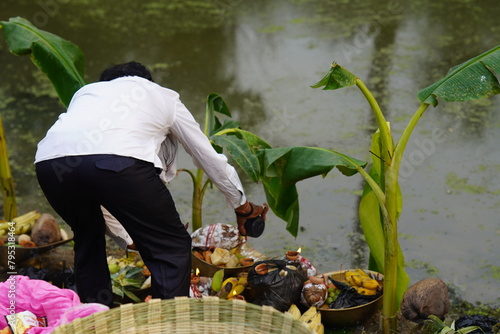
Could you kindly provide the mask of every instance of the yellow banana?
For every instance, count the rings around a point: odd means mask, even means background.
[[[307,323],[318,313],[317,308],[314,306],[312,306],[302,314],[299,319],[301,321]]]
[[[312,330],[318,334],[324,334],[324,327],[321,321],[321,314],[315,306],[312,306],[301,315],[300,311],[296,305],[292,304],[289,309],[289,310],[285,312],[291,314],[294,319],[297,319],[305,324],[308,328]]]
[[[13,218],[12,220],[15,224],[15,234],[18,234],[29,233],[29,232],[35,223],[37,219],[41,216],[41,213],[37,210],[33,210],[31,211],[26,213],[20,216]]]
[[[358,274],[352,271],[346,271],[345,270],[344,275],[347,281],[348,280],[352,277],[352,275],[356,274]]]
[[[32,229],[36,222],[36,219],[28,223],[24,224],[20,226],[16,226],[16,234],[28,234]]]
[[[324,334],[324,325],[322,323],[318,323],[320,324],[317,324],[315,329],[314,329],[317,334]]]
[[[353,280],[353,282],[354,282],[356,286],[362,286],[362,281],[363,277],[360,275],[353,275],[351,276]]]
[[[0,236],[7,234],[9,230],[9,222],[5,222],[0,224]]]
[[[238,284],[241,285],[246,286],[248,285],[248,281],[246,276],[242,276],[238,278]]]
[[[347,271],[344,273],[347,283],[348,281],[349,285],[353,286],[357,285],[353,278],[354,275],[359,275],[359,274],[353,271]]]
[[[356,271],[358,274],[364,277],[371,278],[365,271],[359,268],[357,268]]]
[[[355,287],[355,288],[358,293],[358,294],[365,295],[375,295],[377,291],[376,290],[368,289],[361,287]]]
[[[291,305],[287,311],[284,313],[286,313],[290,314],[293,318],[298,320],[301,316],[301,312],[300,311],[296,305],[297,304],[291,304]]]
[[[222,284],[222,288],[229,283],[232,283],[233,285],[237,285],[239,280],[238,279],[237,277],[230,277],[225,280],[224,280]]]
[[[245,286],[241,285],[235,285],[237,286],[233,286],[232,290],[229,292],[228,297],[229,298],[240,294],[245,290]]]
[[[363,278],[361,282],[362,287],[367,289],[374,290],[378,289],[379,288],[379,284],[375,279],[369,278]]]
[[[312,330],[316,330],[317,327],[320,323],[321,325],[321,313],[316,310],[316,312],[309,321],[306,322],[306,325]]]
[[[222,285],[220,292],[219,298],[224,299],[226,299],[229,295],[230,292],[237,286],[238,282],[238,278],[234,277],[230,277],[223,282]]]
[[[23,224],[29,222],[34,219],[38,219],[40,217],[41,213],[37,210],[33,210],[21,215],[16,217],[12,219],[12,222],[14,222],[17,224]]]

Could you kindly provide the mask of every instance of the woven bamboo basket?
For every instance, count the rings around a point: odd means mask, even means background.
[[[88,333],[103,334],[111,334],[115,333],[126,334],[159,334],[167,333],[188,334],[255,333],[310,334],[314,333],[303,323],[269,306],[260,306],[240,300],[224,300],[217,297],[205,297],[200,299],[184,297],[179,297],[172,299],[164,300],[156,299],[146,302],[135,304],[124,304],[108,311],[96,313],[84,318],[79,318],[69,323],[56,328],[53,334],[84,334]]]

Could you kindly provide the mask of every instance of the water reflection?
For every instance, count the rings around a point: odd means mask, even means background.
[[[113,63],[136,59],[150,65],[158,82],[176,90],[201,123],[204,116],[204,100],[209,93],[216,92],[222,95],[244,127],[259,134],[274,146],[304,145],[326,147],[367,160],[371,159],[368,148],[375,125],[368,106],[356,88],[325,92],[308,87],[321,79],[334,59],[364,80],[377,97],[397,138],[418,105],[415,93],[446,74],[448,68],[498,44],[500,7],[492,0],[480,2],[462,1],[448,2],[391,0],[364,2],[315,0],[237,1],[100,1],[94,0],[33,2],[22,0],[0,2],[0,20],[19,15],[32,19],[37,16],[43,27],[75,42],[85,51],[88,81],[94,81],[103,67]],[[402,187],[405,202],[400,224],[401,242],[412,281],[428,276],[431,267],[468,300],[500,302],[498,295],[491,294],[498,282],[492,275],[498,268],[498,232],[500,155],[498,151],[499,98],[475,102],[437,105],[424,115],[408,146]],[[251,240],[252,244],[272,256],[303,246],[306,255],[325,271],[366,263],[366,250],[360,236],[356,213],[362,181],[358,176],[347,178],[333,171],[325,179],[317,178],[299,183],[302,231],[296,239],[284,232],[285,224],[271,215],[265,235],[259,239]],[[0,112],[4,120],[21,210],[28,210],[37,203],[48,209],[34,179],[31,163],[36,143],[62,110],[48,83],[27,59],[9,55],[2,39],[0,43]],[[205,222],[230,222],[234,219],[214,189],[207,196],[204,206]],[[185,221],[189,220],[191,187],[187,178],[181,176],[170,185]],[[250,198],[264,201],[262,189],[244,179]],[[58,3],[49,11],[38,3]],[[191,167],[189,158],[183,155],[180,162]],[[441,138],[433,137],[440,130]]]

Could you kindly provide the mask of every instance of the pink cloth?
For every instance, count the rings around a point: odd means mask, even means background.
[[[82,304],[77,294],[73,290],[59,288],[43,280],[35,280],[25,276],[18,275],[16,276],[10,276],[8,280],[4,282],[0,282],[0,330],[8,325],[4,316],[13,313],[18,313],[24,311],[30,311],[39,317],[47,316],[48,327],[42,328],[33,328],[27,333],[32,334],[42,334],[51,333],[58,326],[62,324],[67,323],[77,318],[84,317],[96,312],[108,310],[107,306],[100,304]]]

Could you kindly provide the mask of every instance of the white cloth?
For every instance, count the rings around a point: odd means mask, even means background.
[[[240,179],[235,169],[229,164],[225,155],[216,152],[192,115],[180,100],[178,93],[140,77],[129,76],[106,81],[89,84],[83,87],[74,94],[66,113],[61,114],[56,122],[48,131],[45,138],[39,143],[35,158],[35,163],[46,160],[67,156],[99,154],[112,154],[131,157],[150,162],[164,171],[160,176],[164,182],[172,181],[176,174],[177,141],[181,143],[197,167],[202,169],[225,197],[227,205],[233,209],[245,203],[246,199]],[[103,208],[108,234],[122,247],[132,243],[132,239],[115,218]]]
[[[132,245],[133,241],[129,234],[126,231],[119,221],[107,210],[101,206],[101,210],[102,210],[105,221],[105,234],[109,236],[113,240],[123,249],[126,249],[128,245]]]

